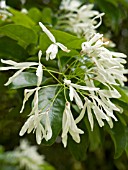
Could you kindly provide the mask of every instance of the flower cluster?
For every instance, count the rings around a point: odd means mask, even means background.
[[[8,9],[9,8],[6,4],[5,0],[1,0],[3,1],[0,1],[0,17],[2,21],[3,19],[3,21],[7,19],[9,17],[13,15],[9,12],[8,12],[7,8]]]
[[[117,99],[121,97],[120,93],[116,90],[116,86],[124,86],[124,82],[127,80],[125,76],[126,70],[123,65],[126,63],[125,59],[126,55],[122,53],[110,51],[105,47],[110,43],[105,41],[104,43],[103,34],[97,33],[95,29],[101,24],[101,17],[105,14],[98,14],[100,13],[92,9],[94,5],[86,5],[80,6],[79,2],[75,0],[74,1],[64,0],[59,8],[66,11],[63,16],[59,17],[58,26],[62,26],[65,25],[66,30],[70,31],[78,35],[78,36],[84,33],[85,37],[85,41],[81,45],[81,51],[79,55],[71,58],[72,60],[77,60],[65,65],[65,70],[60,71],[59,66],[57,71],[53,69],[48,72],[51,76],[53,72],[59,75],[57,77],[53,75],[53,77],[61,87],[64,93],[65,99],[65,107],[63,111],[62,122],[62,142],[65,148],[67,146],[68,134],[69,133],[74,141],[78,143],[80,142],[80,134],[84,134],[84,131],[78,128],[78,123],[83,119],[86,112],[90,124],[90,128],[93,132],[94,125],[96,119],[100,127],[104,127],[106,121],[112,129],[113,125],[113,120],[118,121],[114,113],[116,111],[121,113],[122,109],[113,103],[111,99]],[[38,55],[39,62],[23,62],[19,63],[11,60],[1,60],[1,63],[11,65],[7,67],[0,67],[0,70],[18,70],[12,77],[11,76],[5,85],[7,86],[12,83],[18,75],[19,76],[24,70],[33,69],[34,67],[37,80],[36,87],[32,89],[24,89],[24,95],[23,104],[20,113],[22,113],[24,109],[26,103],[32,95],[34,96],[32,102],[32,109],[27,120],[23,126],[20,132],[20,136],[24,135],[25,133],[36,132],[36,140],[39,145],[44,138],[47,141],[51,139],[53,135],[52,123],[50,119],[50,114],[52,114],[51,108],[43,109],[45,108],[40,109],[39,104],[39,93],[42,87],[43,88],[42,84],[43,78],[43,73],[46,68],[42,62],[42,56],[45,57],[46,61],[49,62],[48,60],[53,60],[58,61],[58,65],[61,65],[60,59],[58,54],[59,48],[63,51],[67,53],[70,61],[70,51],[66,46],[61,43],[57,41],[53,34],[47,29],[43,23],[39,22],[40,29],[47,35],[51,42],[50,46],[46,49],[46,55],[43,56],[42,52],[43,51],[39,50]],[[75,102],[76,108],[79,113],[76,118],[74,114],[73,115],[72,107]],[[76,73],[78,69],[82,69],[81,74]],[[100,21],[98,24],[95,20],[100,17]],[[53,104],[59,92],[58,92],[53,99]],[[91,62],[91,66],[87,66],[87,61]],[[60,56],[64,57],[65,60],[65,56]],[[51,86],[52,84],[48,84]]]
[[[80,35],[84,34],[86,39],[88,40],[90,37],[91,36],[95,33],[95,29],[101,25],[102,19],[101,17],[105,14],[103,13],[100,14],[98,11],[92,9],[94,5],[93,4],[85,5],[81,5],[80,1],[76,0],[71,1],[67,0],[63,0],[60,6],[60,10],[64,10],[66,12],[62,14],[64,15],[59,17],[58,18],[58,26],[63,28],[65,25],[65,30],[71,32],[75,33],[78,36],[82,36]],[[100,20],[101,21],[97,24],[96,18],[97,19],[99,18]]]
[[[7,64],[11,66],[4,67],[0,67],[1,72],[2,71],[11,70],[18,70],[14,75],[9,78],[9,79],[5,84],[5,86],[7,86],[13,82],[17,76],[19,76],[25,69],[29,69],[33,67],[36,69],[37,83],[37,87],[36,87],[33,89],[25,89],[24,92],[24,98],[22,107],[20,111],[21,114],[24,110],[25,104],[32,95],[34,94],[34,97],[32,103],[32,109],[29,115],[28,114],[29,117],[23,126],[19,134],[22,136],[26,133],[24,132],[31,133],[32,131],[36,133],[36,140],[38,144],[40,144],[43,138],[47,141],[52,138],[52,131],[49,115],[50,108],[49,108],[45,111],[39,109],[39,104],[38,100],[39,94],[39,90],[41,89],[41,85],[43,77],[43,66],[41,62],[42,51],[40,49],[38,53],[39,62],[24,62],[18,63],[14,61],[10,60],[5,60],[1,59],[1,61],[3,64]],[[53,43],[48,48],[46,52],[46,60],[50,59],[54,59],[56,56],[58,51],[58,47],[60,47],[63,51],[67,52],[71,52],[64,45],[58,42],[56,42],[55,38],[49,30],[40,22],[39,23],[39,24],[42,29],[50,39]]]
[[[10,152],[10,156],[11,154],[13,158],[14,156],[14,160],[19,163],[20,168],[23,168],[27,170],[38,170],[42,169],[40,167],[40,165],[44,164],[44,157],[43,155],[39,155],[39,153],[37,151],[37,147],[35,146],[30,146],[30,145],[27,140],[23,140],[20,142],[20,146],[15,149],[14,151]]]

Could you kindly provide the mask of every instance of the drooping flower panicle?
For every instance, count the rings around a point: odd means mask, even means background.
[[[126,55],[125,54],[108,50],[109,41],[104,41],[103,34],[97,33],[96,30],[101,24],[104,13],[100,13],[93,9],[94,4],[81,5],[80,1],[74,0],[73,1],[67,0],[63,0],[60,6],[60,11],[64,15],[57,14],[58,18],[54,27],[58,29],[60,28],[77,35],[74,39],[79,41],[78,37],[85,36],[85,43],[82,37],[81,51],[79,55],[77,55],[79,48],[74,49],[77,44],[73,47],[72,54],[66,46],[56,40],[59,37],[55,37],[46,27],[42,22],[39,22],[39,26],[49,39],[51,41],[51,45],[44,51],[39,50],[37,55],[38,57],[38,62],[16,62],[12,60],[5,60],[1,59],[1,63],[9,65],[6,67],[4,66],[0,67],[0,71],[12,70],[16,71],[8,80],[5,86],[10,84],[21,74],[26,70],[34,69],[36,80],[35,87],[31,88],[24,88],[24,98],[20,113],[22,113],[28,100],[33,97],[31,106],[32,106],[30,113],[28,114],[28,118],[21,129],[19,134],[22,136],[26,133],[35,132],[37,144],[41,144],[43,138],[47,141],[52,140],[52,136],[54,133],[55,127],[53,119],[56,115],[60,118],[62,113],[51,115],[57,102],[61,102],[58,99],[59,93],[64,94],[65,100],[65,106],[64,110],[60,110],[63,112],[62,119],[62,130],[61,136],[64,147],[67,147],[68,135],[71,135],[72,139],[77,143],[80,143],[80,135],[85,132],[77,127],[80,125],[78,123],[86,116],[89,122],[91,131],[93,131],[95,122],[96,120],[101,128],[106,124],[107,122],[112,129],[114,125],[113,121],[118,121],[118,118],[115,114],[116,111],[122,113],[123,109],[114,103],[112,99],[118,99],[122,96],[117,90],[116,86],[124,86],[124,82],[127,81],[125,74],[128,72],[123,65],[126,63]],[[62,87],[55,94],[53,98],[47,99],[50,101],[42,108],[40,108],[40,91],[41,89],[54,86]],[[7,10],[6,3],[2,1],[0,4],[3,7],[0,11],[2,16],[2,20],[6,20],[7,16],[10,16]],[[57,67],[53,69],[51,64],[50,69],[43,65],[50,59],[55,59]],[[57,56],[59,48],[63,51],[70,54]],[[40,42],[35,49],[40,49]],[[78,115],[74,115],[73,108],[75,111]],[[26,1],[22,0],[22,6]],[[45,100],[45,98],[42,94],[42,99]],[[47,60],[44,62],[43,57]],[[59,83],[56,86],[55,82]],[[47,56],[44,56],[45,52]],[[63,93],[61,93],[63,89]]]
[[[95,29],[100,26],[102,21],[102,16],[105,14],[103,13],[100,14],[98,11],[92,9],[94,5],[92,4],[85,5],[81,5],[80,1],[76,0],[71,0],[73,1],[68,0],[64,0],[61,2],[60,9],[65,11],[65,14],[63,11],[63,16],[58,17],[58,25],[60,28],[65,26],[65,29],[70,32],[72,33],[72,32],[76,34],[79,37],[84,33],[86,39],[88,40],[96,31]],[[100,18],[100,22],[98,24],[96,20],[96,19]]]
[[[80,137],[79,135],[84,133],[84,131],[83,131],[77,127],[77,126],[73,117],[72,113],[70,109],[70,103],[68,102],[66,102],[65,107],[63,114],[62,123],[62,136],[61,134],[63,145],[64,143],[64,147],[68,146],[67,145],[68,132],[69,132],[75,142],[76,141],[78,144],[80,141]]]

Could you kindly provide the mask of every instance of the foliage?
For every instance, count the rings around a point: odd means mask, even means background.
[[[20,142],[20,146],[15,149],[16,150],[5,152],[3,147],[1,145],[0,152],[0,158],[1,170],[6,170],[4,169],[11,170],[9,169],[22,170],[34,169],[41,170],[55,170],[54,168],[45,161],[44,162],[44,157],[43,155],[39,155],[37,151],[37,147],[35,146],[30,146],[27,140],[23,140]]]
[[[42,63],[43,73],[40,84],[41,89],[37,90],[37,89],[33,92],[34,98],[38,92],[38,109],[46,112],[50,108],[49,114],[50,125],[52,129],[52,136],[50,139],[47,137],[48,129],[46,130],[46,134],[42,142],[43,145],[51,145],[57,142],[61,134],[63,123],[62,121],[65,107],[65,102],[70,101],[70,95],[68,84],[64,83],[64,78],[72,81],[71,83],[83,86],[87,86],[87,83],[83,82],[85,72],[82,67],[85,61],[86,70],[88,70],[94,66],[94,64],[87,55],[82,56],[80,52],[81,50],[81,44],[87,41],[88,37],[84,38],[81,32],[77,35],[68,26],[67,18],[65,23],[64,15],[67,17],[67,13],[63,10],[58,11],[59,3],[60,2],[52,1],[47,5],[44,3],[42,7],[41,1],[34,2],[28,1],[24,4],[13,1],[14,2],[7,1],[7,5],[12,6],[6,10],[13,15],[9,15],[5,20],[2,13],[2,19],[0,22],[0,58],[8,60],[13,60],[18,63],[23,62],[32,62],[36,63],[34,66],[26,67],[26,70],[17,75],[9,85],[9,89],[3,86],[9,76],[15,75],[13,71],[9,71],[6,73],[0,73],[1,77],[1,95],[4,96],[1,100],[1,105],[0,132],[7,127],[8,128],[16,121],[16,125],[12,128],[12,132],[16,138],[21,127],[26,119],[26,115],[32,113],[31,107],[33,107],[35,101],[31,96],[27,103],[23,113],[19,117],[20,108],[22,104],[23,94],[23,90],[36,88],[40,77],[35,74],[37,70],[36,66]],[[97,122],[97,118],[94,118],[94,126],[92,131],[87,116],[88,112],[86,111],[83,119],[78,125],[85,133],[80,135],[81,140],[78,144],[72,139],[73,135],[69,136],[67,148],[79,162],[85,161],[87,164],[87,157],[89,157],[93,151],[96,155],[97,154],[103,150],[106,154],[107,149],[111,149],[114,143],[115,153],[111,157],[118,159],[125,151],[128,156],[128,141],[127,134],[128,130],[127,126],[128,122],[128,88],[114,85],[113,87],[121,96],[120,98],[112,97],[111,102],[120,109],[123,108],[123,112],[121,114],[115,110],[114,114],[118,120],[118,122],[113,121],[114,126],[111,129],[107,124],[107,120],[104,121],[105,126],[101,128]],[[125,0],[121,1],[117,0],[116,1],[108,0],[103,1],[99,0],[94,1],[90,0],[90,2],[95,4],[94,8],[106,13],[103,17],[103,24],[101,27],[101,32],[112,35],[113,40],[120,32],[122,26],[127,18],[127,13],[128,5]],[[57,56],[54,60],[47,60],[45,52],[52,43],[48,36],[42,30],[38,22],[42,22],[54,36],[57,42],[65,45],[71,51],[66,53],[65,51],[59,49]],[[75,100],[71,104],[71,110],[75,119],[79,117],[81,109]],[[96,80],[93,87],[107,90],[107,86],[103,83]],[[85,99],[81,96],[89,96],[90,91],[85,92],[80,89],[76,89],[76,91],[80,96],[83,103]],[[41,120],[42,126],[46,128],[45,125],[46,117]],[[6,160],[6,154],[1,152],[1,158]],[[5,143],[7,136],[4,136],[1,142],[6,145]],[[40,56],[39,51],[42,51],[41,59],[37,60]],[[13,148],[19,139],[18,139],[12,144]],[[28,9],[26,13],[21,10],[24,8]],[[117,160],[116,166],[120,167]],[[47,165],[42,168],[48,169]],[[107,49],[113,50],[111,46]],[[5,132],[9,134],[9,129]],[[10,104],[5,105],[6,101]],[[106,39],[110,39],[109,35]],[[87,165],[92,169],[91,165]],[[54,4],[54,8],[50,8],[53,6]],[[107,30],[111,30],[108,33]],[[89,98],[91,102],[93,100]]]

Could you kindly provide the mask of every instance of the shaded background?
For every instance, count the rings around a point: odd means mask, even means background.
[[[125,153],[118,159],[114,160],[114,145],[107,134],[104,140],[104,145],[99,147],[96,151],[89,151],[89,149],[85,155],[85,160],[83,161],[76,160],[68,150],[63,148],[59,136],[54,145],[50,147],[39,145],[39,152],[45,155],[47,161],[53,165],[57,170],[127,170],[128,168],[127,161],[128,159]],[[3,145],[5,148],[5,150],[12,150],[18,145],[20,140],[19,133],[21,127],[26,120],[26,116],[29,111],[30,107],[30,103],[28,101],[24,114],[19,114],[20,109],[22,104],[22,100],[21,96],[23,95],[23,91],[21,89],[17,91],[18,90],[10,90],[6,87],[3,86],[9,76],[10,72],[0,74],[0,145]],[[93,3],[96,5],[93,7],[101,12],[105,12],[105,16],[103,18],[103,23],[99,30],[102,33],[106,34],[116,45],[115,49],[128,55],[128,46],[127,48],[128,42],[128,0],[93,0],[87,1],[81,0],[82,3],[86,2],[87,3]],[[25,6],[21,4],[20,0],[6,0],[7,4],[12,7],[19,10],[23,7],[29,9],[32,7],[37,7],[41,9],[45,7],[51,7],[53,11],[57,11],[61,1],[57,0],[26,0]],[[22,138],[27,138],[32,144],[36,144],[35,141],[35,135],[31,134],[30,135],[26,135]],[[125,67],[128,68],[128,63]]]

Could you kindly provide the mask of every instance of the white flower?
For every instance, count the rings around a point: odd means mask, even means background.
[[[83,33],[87,41],[96,31],[94,30],[101,25],[102,19],[101,17],[105,14],[103,13],[99,14],[99,12],[95,10],[92,9],[94,5],[93,4],[85,5],[81,5],[80,1],[74,0],[73,1],[67,0],[63,0],[60,7],[61,10],[65,10],[62,15],[58,17],[58,26],[64,28],[64,26],[66,30],[75,33],[79,38]],[[96,19],[100,18],[99,19],[101,20],[97,23]]]
[[[126,58],[126,55],[121,53],[113,52],[110,51],[103,46],[108,44],[108,42],[106,42],[104,43],[102,38],[103,36],[103,35],[98,33],[94,35],[89,41],[82,43],[82,49],[81,54],[87,54],[90,59],[94,63],[94,67],[92,67],[93,73],[95,77],[95,79],[106,85],[106,84],[113,85],[117,85],[121,84],[122,86],[124,85],[124,81],[127,81],[126,77],[123,75],[127,73],[126,72],[123,65],[121,64],[127,62],[122,58]]]
[[[52,136],[52,131],[49,118],[48,114],[49,110],[48,110],[45,112],[41,112],[41,110],[39,110],[39,106],[37,105],[39,105],[38,94],[41,87],[37,87],[34,89],[25,89],[24,94],[24,98],[22,107],[20,113],[22,113],[25,106],[26,101],[27,101],[32,94],[35,93],[34,96],[34,98],[32,102],[32,109],[29,115],[30,116],[26,122],[25,123],[20,132],[20,136],[25,135],[23,134],[27,131],[29,134],[32,130],[35,131],[36,131],[36,140],[39,145],[44,137],[47,142]],[[42,125],[41,120],[43,121],[44,126]]]
[[[75,120],[75,122],[76,124],[80,122],[83,118],[84,117],[87,105],[87,102],[85,102],[85,105],[84,103],[83,108],[80,114]]]
[[[72,102],[74,97],[76,103],[79,108],[79,109],[83,108],[83,103],[81,99],[75,89],[70,85],[69,86],[70,90],[69,94],[70,98],[70,102],[71,100]]]
[[[86,21],[86,18],[91,18],[98,15],[100,13],[97,11],[91,9],[95,6],[93,4],[89,4],[87,5],[82,5],[78,10],[77,8],[78,15],[80,20],[85,21]]]
[[[38,63],[34,62],[24,62],[18,63],[14,61],[10,60],[5,60],[1,59],[1,62],[5,64],[11,65],[12,66],[4,67],[0,67],[0,70],[4,71],[5,70],[12,70],[10,69],[18,70],[13,76],[9,78],[9,79],[5,85],[6,86],[7,86],[11,83],[12,83],[13,80],[24,70],[32,66],[38,65]]]
[[[79,114],[79,119],[82,119],[86,110],[87,110],[88,118],[90,123],[91,129],[92,131],[93,129],[94,123],[92,114],[92,110],[95,115],[100,127],[104,126],[104,124],[103,120],[104,118],[112,129],[113,125],[112,119],[115,119],[113,120],[117,121],[117,119],[114,114],[114,111],[122,112],[122,109],[121,109],[114,104],[110,99],[113,98],[120,98],[121,96],[117,90],[114,87],[106,85],[108,89],[101,89],[97,91],[90,91],[90,94],[88,99],[86,96],[85,101],[85,103],[83,108],[84,112],[83,110],[84,113],[81,112],[80,116]],[[85,76],[86,82],[87,85],[91,87],[95,87],[93,80],[89,80],[87,76]]]
[[[94,91],[99,89],[97,88],[90,87],[78,85],[70,82],[72,81],[70,80],[64,79],[64,83],[68,86],[69,86],[70,93],[69,91],[70,102],[71,100],[72,102],[74,97],[76,103],[80,110],[81,109],[83,108],[83,103],[81,99],[78,94],[74,88],[84,90]]]
[[[64,147],[68,146],[67,145],[68,132],[69,132],[75,142],[79,143],[80,141],[80,137],[79,135],[84,133],[84,131],[83,131],[77,127],[74,119],[70,109],[70,103],[68,102],[66,102],[65,108],[63,113],[62,124],[62,136],[61,134],[63,145],[64,143]]]
[[[61,10],[66,10],[73,11],[77,10],[80,5],[81,5],[80,1],[76,0],[71,0],[73,1],[69,0],[62,0],[60,7]]]
[[[24,98],[21,110],[20,109],[20,113],[22,113],[25,106],[26,101],[28,101],[29,97],[35,92],[34,98],[33,101],[33,108],[30,114],[37,113],[37,115],[39,111],[38,110],[38,91],[39,91],[41,87],[39,87],[42,81],[43,74],[42,63],[41,65],[40,60],[42,53],[40,50],[38,56],[39,54],[39,64],[36,71],[37,79],[37,87],[33,89],[25,89],[24,92]]]
[[[44,137],[47,142],[52,136],[52,131],[49,118],[48,114],[49,110],[45,111],[47,112],[43,112],[39,114],[31,115],[30,116],[23,126],[20,132],[20,136],[23,136],[27,131],[27,133],[31,133],[32,129],[34,133],[35,130],[36,132],[36,140],[38,144],[41,144],[42,139],[43,139]],[[44,125],[43,127],[43,124],[40,122],[43,121],[43,118],[45,120]]]
[[[21,13],[26,14],[28,14],[28,10],[26,8],[22,8],[21,11]]]
[[[81,52],[82,54],[86,54],[91,55],[93,52],[98,51],[101,46],[108,44],[108,42],[106,42],[104,43],[101,39],[103,36],[103,34],[96,33],[95,35],[94,33],[94,35],[90,40],[83,43],[82,43],[81,47],[82,45],[82,51]]]
[[[20,166],[20,168],[26,168],[28,170],[40,170],[39,166],[40,168],[40,164],[41,166],[44,162],[44,157],[43,155],[39,155],[39,153],[37,151],[37,146],[30,146],[27,140],[23,140],[20,142],[20,146],[15,149],[15,150],[10,153],[12,153],[15,160],[18,161],[18,162]]]
[[[1,0],[0,3],[0,8],[4,9],[8,8],[6,4],[6,1],[5,0]]]
[[[37,82],[37,86],[40,86],[42,81],[43,73],[42,65],[40,61],[41,59],[42,53],[41,49],[38,54],[39,60],[39,64],[37,69],[36,72],[37,78],[38,76]]]
[[[38,89],[36,88],[34,89],[25,89],[24,92],[24,98],[21,110],[20,109],[20,113],[22,113],[25,106],[26,101],[27,101],[32,94]]]
[[[69,86],[71,86],[77,89],[85,90],[92,91],[98,90],[99,88],[94,87],[93,89],[93,87],[83,86],[72,83],[71,84],[71,80],[64,79],[64,83]]]
[[[8,17],[12,16],[13,15],[6,10],[2,9],[1,11],[0,9],[0,16],[1,20],[5,21]]]
[[[50,45],[46,51],[46,60],[49,60],[50,57],[51,61],[53,58],[54,60],[58,52],[58,47],[59,47],[64,51],[68,53],[69,52],[71,51],[67,49],[67,47],[62,44],[58,42],[56,42],[56,40],[52,33],[40,22],[39,23],[39,24],[42,29],[49,38],[49,39],[54,43]]]
[[[24,5],[26,2],[26,0],[20,0],[22,5]]]
[[[40,111],[39,112],[38,103],[38,94],[41,87],[37,87],[33,89],[25,89],[24,92],[24,98],[22,107],[20,111],[20,113],[22,113],[25,106],[26,101],[28,101],[29,97],[35,92],[33,101],[32,102],[32,109],[29,115],[34,115],[32,114],[38,115]]]
[[[14,61],[10,60],[5,60],[1,59],[1,62],[5,64],[11,65],[12,66],[4,67],[0,67],[1,72],[2,71],[9,70],[15,69],[13,70],[18,70],[12,77],[11,76],[7,82],[6,84],[5,82],[5,86],[7,86],[11,83],[12,83],[15,78],[22,72],[26,69],[31,68],[29,67],[38,65],[36,72],[37,78],[38,76],[37,81],[37,86],[41,86],[40,85],[42,81],[43,73],[42,65],[40,61],[42,53],[41,50],[40,50],[38,54],[39,62],[40,63],[32,62],[24,62],[18,63]]]
[[[3,1],[0,1],[0,19],[4,21],[10,16],[12,16],[12,14],[6,10],[9,9],[9,6],[6,5],[6,1],[5,0],[1,0]]]

